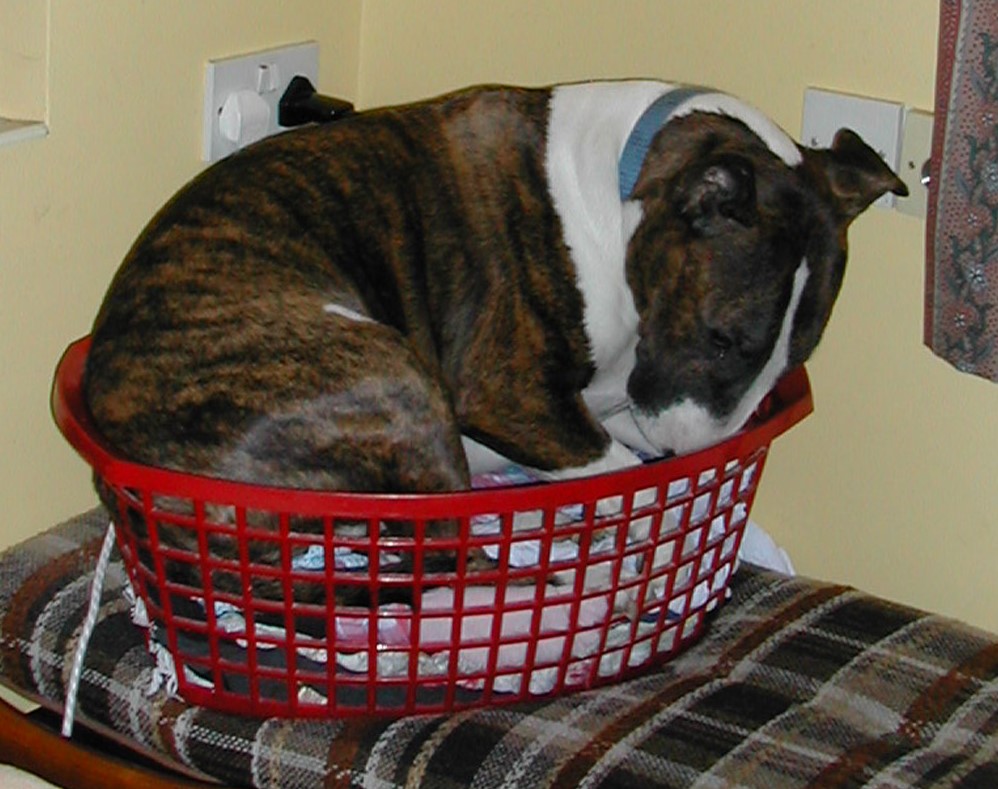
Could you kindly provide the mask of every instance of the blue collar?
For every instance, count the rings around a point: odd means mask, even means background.
[[[619,165],[619,180],[620,196],[622,201],[630,199],[649,147],[654,137],[679,105],[694,96],[706,92],[704,88],[688,86],[674,88],[662,95],[646,109],[633,128],[623,150]]]

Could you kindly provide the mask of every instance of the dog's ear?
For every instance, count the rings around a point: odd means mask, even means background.
[[[839,214],[846,222],[850,222],[883,194],[891,192],[900,196],[908,196],[908,188],[890,169],[879,155],[852,130],[843,128],[836,133],[831,147],[826,151],[810,152],[820,156],[820,165],[823,169]]]
[[[713,229],[718,229],[729,220],[733,220],[744,226],[750,226],[756,223],[758,214],[756,196],[755,170],[751,162],[741,155],[727,154],[711,158],[702,164],[687,171],[678,186],[677,199],[679,212],[697,232],[709,235]]]

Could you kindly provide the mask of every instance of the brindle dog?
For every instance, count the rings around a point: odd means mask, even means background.
[[[514,461],[564,477],[611,469],[638,462],[603,418],[624,408],[634,415],[629,431],[658,450],[689,450],[737,429],[783,370],[805,360],[818,342],[842,280],[846,227],[876,196],[904,186],[857,136],[843,132],[830,150],[805,150],[735,100],[675,112],[655,130],[631,193],[617,195],[617,157],[640,116],[671,86],[644,82],[565,86],[547,89],[475,88],[417,104],[362,113],[335,123],[281,134],[233,155],[197,176],[156,215],[128,253],[95,320],[84,393],[99,431],[120,453],[142,463],[248,482],[308,489],[366,491],[452,491],[470,486],[462,434]]]

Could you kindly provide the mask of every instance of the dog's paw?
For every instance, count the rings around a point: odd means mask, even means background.
[[[547,481],[554,481],[578,478],[613,472],[640,465],[642,462],[638,456],[620,442],[614,439],[602,457],[586,465],[550,471],[539,471],[535,472]],[[618,515],[623,511],[623,497],[613,496],[596,501],[596,516],[603,517]],[[650,491],[651,495],[651,501],[639,501],[643,494],[650,493],[642,490],[635,499],[634,506],[638,508],[654,501],[654,491]]]
[[[548,481],[555,481],[579,478],[612,472],[622,469],[640,465],[642,461],[637,455],[617,440],[612,440],[604,455],[596,460],[584,465],[552,470],[532,470],[540,477]]]

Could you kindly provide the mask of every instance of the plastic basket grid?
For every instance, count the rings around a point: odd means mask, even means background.
[[[57,372],[52,404],[58,426],[117,500],[116,538],[132,584],[154,626],[149,637],[166,646],[175,666],[180,695],[191,703],[235,713],[300,717],[432,713],[519,701],[613,682],[669,659],[699,637],[709,613],[724,599],[771,440],[811,412],[810,388],[803,368],[783,379],[751,426],[727,441],[694,454],[587,479],[444,494],[359,494],[292,490],[248,485],[142,466],[115,457],[96,435],[79,388],[89,341],[70,345]],[[408,599],[371,606],[338,607],[333,601],[336,590],[363,588],[371,600]],[[465,559],[479,549],[495,560],[488,570],[468,570]],[[457,526],[452,537],[430,536],[431,524],[447,518]],[[276,548],[281,562],[277,565],[255,562],[256,548]],[[385,523],[410,523],[408,536],[385,535]],[[455,567],[442,571],[433,559],[457,556]]]

